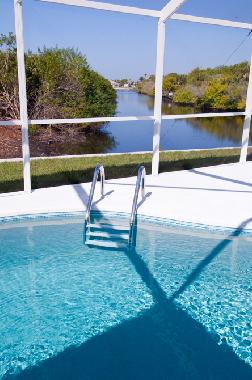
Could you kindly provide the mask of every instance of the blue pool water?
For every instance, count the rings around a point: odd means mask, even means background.
[[[103,250],[84,246],[82,240],[83,220],[79,215],[66,218],[57,217],[2,223],[0,229],[0,379],[57,379],[112,380],[157,379],[188,380],[207,379],[252,379],[252,235],[240,235],[240,231],[233,232],[208,232],[200,229],[145,222],[139,223],[136,250],[129,252]]]

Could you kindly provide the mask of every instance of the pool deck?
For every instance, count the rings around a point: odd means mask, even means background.
[[[138,214],[178,220],[193,223],[197,223],[214,226],[252,229],[252,161],[244,164],[230,164],[176,172],[163,173],[156,177],[146,176],[146,196],[143,203],[139,194],[139,203]],[[0,217],[38,213],[59,212],[85,211],[90,187],[90,182],[79,185],[69,185],[57,187],[37,189],[28,194],[21,192],[0,195]],[[101,211],[124,212],[130,212],[134,193],[136,177],[105,181],[105,195],[102,200],[99,193],[100,188],[98,183],[94,199],[94,207]]]

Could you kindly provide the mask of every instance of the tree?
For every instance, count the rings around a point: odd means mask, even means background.
[[[189,89],[185,88],[179,88],[175,93],[173,98],[174,102],[182,104],[195,104],[197,100],[197,99]]]
[[[246,96],[249,74],[249,66],[248,62],[241,62],[241,63],[229,66],[220,66],[213,68],[202,69],[197,68],[186,74],[171,73],[163,77],[163,96],[172,98],[174,102],[185,104],[192,104],[196,106],[200,109],[241,110],[245,109]],[[154,81],[155,77],[149,76],[150,77],[137,84],[136,89],[138,92],[149,95],[154,95],[154,89],[155,85]]]
[[[15,37],[13,33],[9,33],[9,35],[7,36],[1,34],[0,37],[0,114],[3,119],[19,119],[19,105],[18,86],[17,73],[16,50],[16,44]]]
[[[198,86],[202,84],[201,83],[207,80],[209,74],[210,74],[209,70],[211,69],[205,69],[205,70],[198,68],[196,68],[190,72],[187,76],[187,82],[190,84]]]
[[[169,74],[164,76],[163,81],[163,94],[164,96],[168,96],[170,92],[174,93],[177,89],[186,83],[185,76],[185,75],[175,73],[171,73]]]
[[[208,85],[204,95],[203,100],[204,106],[205,106],[212,109],[218,109],[222,110],[228,108],[229,104],[229,102],[228,98],[226,94],[227,89],[227,85],[220,80],[212,80]]]
[[[109,81],[104,78],[90,68],[84,55],[73,49],[45,48],[34,53],[30,52],[25,54],[27,85],[28,111],[29,118],[75,118],[101,116],[110,116],[114,114],[116,107],[116,93]],[[15,36],[11,33],[7,36],[0,35],[0,116],[5,119],[10,118],[19,118],[18,101],[18,91],[17,68]]]
[[[176,90],[177,86],[176,79],[175,80],[174,76],[169,75],[165,75],[163,81],[163,93],[164,95],[168,95],[170,92],[174,92]]]

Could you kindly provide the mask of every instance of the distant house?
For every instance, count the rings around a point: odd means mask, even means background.
[[[119,83],[113,80],[110,80],[111,85],[115,88],[119,87]]]
[[[125,89],[129,89],[135,87],[136,84],[137,83],[131,80],[110,80],[111,85],[116,89],[120,88]]]

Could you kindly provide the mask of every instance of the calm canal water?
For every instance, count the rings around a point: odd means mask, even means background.
[[[173,120],[163,120],[161,131],[161,150],[178,149],[208,148],[229,147],[239,147],[241,143],[243,121],[243,117],[237,117],[229,118],[220,117],[216,118]],[[104,152],[127,152],[152,150],[153,121],[132,121],[130,122],[114,122],[108,123],[103,127],[101,132],[107,132],[111,138],[111,144],[108,144],[103,148],[100,144],[99,149]],[[119,90],[117,93],[118,97],[117,116],[135,116],[153,115],[154,100],[152,97],[140,94],[130,91]],[[193,108],[185,107],[171,106],[167,102],[163,102],[163,114],[183,114],[196,112]]]

